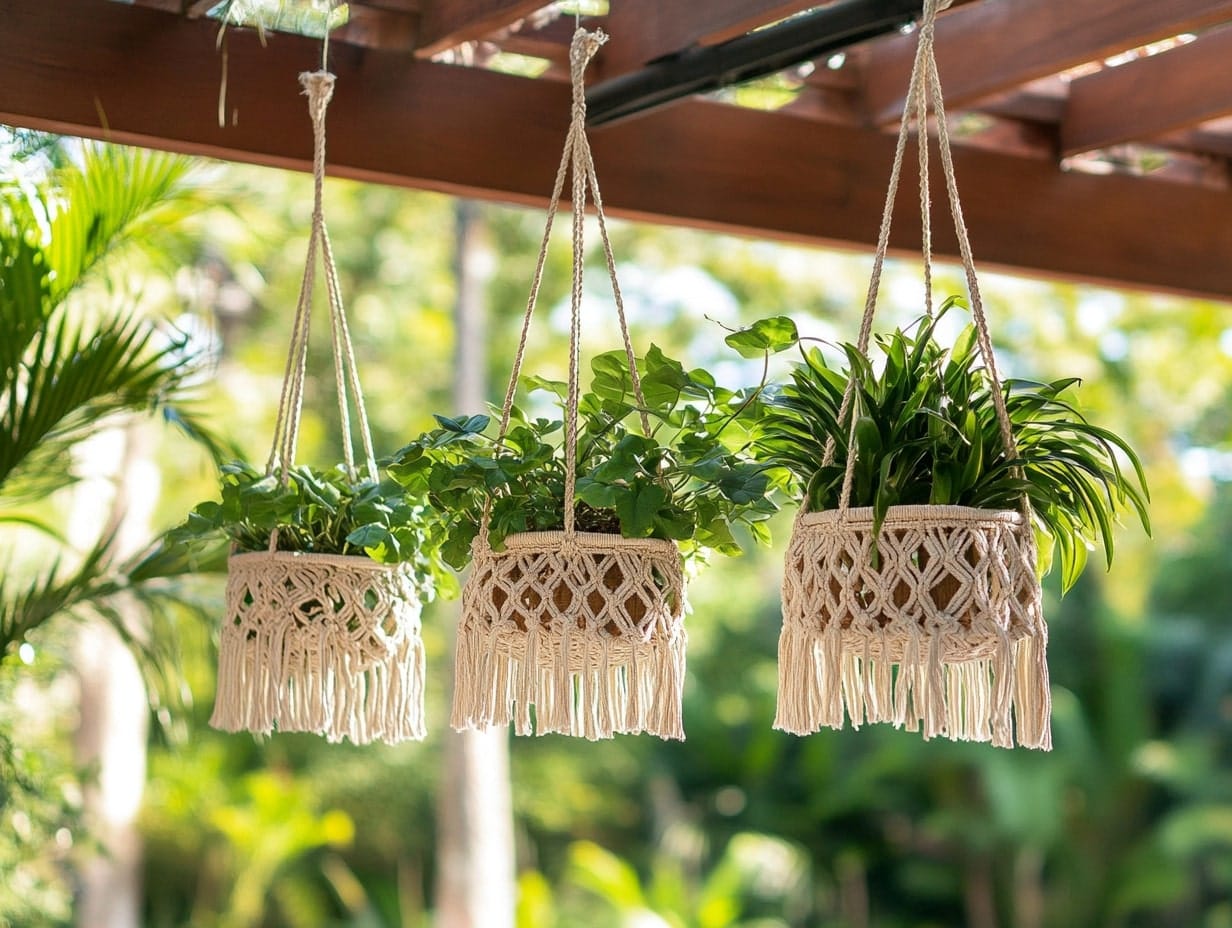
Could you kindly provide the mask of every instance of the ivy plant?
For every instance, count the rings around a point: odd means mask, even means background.
[[[751,458],[750,447],[766,381],[737,391],[721,387],[705,369],[689,370],[654,346],[637,362],[646,406],[639,410],[623,350],[596,355],[591,364],[592,382],[580,396],[574,520],[577,530],[677,541],[687,557],[713,550],[729,555],[741,552],[738,536],[765,544],[771,539],[766,521],[778,510],[773,492],[785,482],[786,473]],[[490,540],[498,551],[509,534],[563,529],[565,470],[563,414],[567,384],[530,376],[524,379],[532,394],[549,394],[555,413],[539,417],[516,405],[503,444],[496,441],[496,424],[490,416],[436,417],[438,426],[401,449],[390,464],[390,474],[413,494],[423,494],[448,522],[442,557],[456,568],[466,564],[486,505],[491,501]],[[795,343],[795,326],[783,318],[761,322],[756,332],[740,333],[737,348],[747,356],[767,356],[777,342]],[[639,411],[646,413],[651,433],[642,435]]]
[[[368,557],[380,564],[408,563],[427,594],[440,589],[448,594],[457,583],[441,562],[439,554],[439,522],[429,510],[388,477],[375,481],[365,477],[352,482],[342,464],[326,471],[300,465],[290,468],[285,486],[278,475],[268,475],[241,461],[221,466],[221,499],[198,503],[184,523],[168,533],[169,544],[191,548],[224,539],[238,552],[267,551],[273,532],[277,531],[277,550]]]
[[[1002,384],[1018,458],[1008,457],[993,401],[990,377],[979,352],[974,326],[966,326],[948,350],[936,341],[937,325],[950,309],[968,307],[960,297],[950,297],[931,320],[924,316],[912,326],[875,339],[880,359],[849,344],[841,346],[847,369],[834,370],[818,347],[800,348],[803,361],[792,369],[791,381],[767,405],[755,451],[763,462],[790,470],[797,498],[814,511],[838,508],[848,459],[855,455],[850,506],[873,508],[875,535],[892,505],[947,504],[999,510],[1016,509],[1025,493],[1033,512],[1042,574],[1048,572],[1057,554],[1064,590],[1072,585],[1085,566],[1089,547],[1101,541],[1109,566],[1114,552],[1113,526],[1122,512],[1133,512],[1149,534],[1148,493],[1141,461],[1124,439],[1086,419],[1071,400],[1076,377],[1044,383],[1009,379]],[[855,381],[850,417],[840,421],[841,403],[849,380]],[[832,464],[822,464],[829,440],[836,445]]]

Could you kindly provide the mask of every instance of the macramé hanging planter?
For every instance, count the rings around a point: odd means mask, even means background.
[[[321,734],[333,742],[345,738],[357,743],[424,738],[423,695],[424,661],[420,616],[422,591],[409,564],[380,564],[368,557],[279,550],[278,531],[273,531],[268,550],[233,554],[228,561],[226,617],[220,633],[218,683],[211,726],[227,731],[300,731]],[[359,477],[352,450],[348,390],[353,400],[369,478],[378,481],[371,438],[322,207],[326,108],[333,92],[334,75],[323,71],[301,74],[314,128],[314,208],[305,275],[299,298],[273,445],[266,472],[286,486],[295,455],[303,396],[316,256],[320,249],[325,271],[347,476],[353,485]]]
[[[889,722],[925,735],[1049,749],[1051,705],[1046,657],[1047,629],[1043,618],[1030,507],[1025,495],[1019,510],[994,511],[955,506],[890,506],[877,533],[871,509],[849,507],[857,447],[852,375],[837,421],[851,431],[839,509],[798,515],[785,561],[776,728],[799,734],[850,724]],[[867,350],[900,170],[913,111],[919,128],[926,304],[932,317],[926,121],[930,96],[933,101],[946,183],[971,298],[971,308],[1007,458],[1016,459],[1015,444],[985,318],[956,187],[933,45],[934,17],[949,1],[926,0],[915,64],[902,120],[858,347],[862,355]],[[825,466],[834,462],[834,439],[827,444]]]
[[[572,117],[547,216],[547,224],[502,414],[498,446],[508,430],[530,322],[537,297],[551,231],[567,172],[572,169],[573,277],[569,379],[565,418],[564,530],[508,535],[501,550],[494,550],[489,539],[490,506],[485,509],[473,550],[473,569],[464,586],[458,635],[452,725],[458,730],[506,725],[512,721],[518,734],[555,732],[594,739],[644,732],[667,738],[683,738],[681,704],[686,636],[684,626],[685,588],[680,555],[675,542],[576,531],[574,508],[578,435],[579,353],[585,203],[588,187],[593,196],[638,408],[646,406],[626,323],[585,125],[584,68],[606,37],[578,29],[570,50],[573,93]],[[642,433],[650,435],[648,420],[642,412]]]

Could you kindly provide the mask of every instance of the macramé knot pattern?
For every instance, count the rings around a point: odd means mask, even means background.
[[[302,731],[318,733],[335,742],[347,738],[358,745],[379,739],[389,743],[425,737],[423,714],[424,651],[421,636],[421,596],[408,565],[381,565],[368,558],[289,552],[259,552],[233,555],[228,564],[227,611],[220,635],[218,689],[211,726],[227,731]]]
[[[575,533],[567,546],[564,532],[533,532],[508,536],[503,552],[477,545],[472,573],[464,585],[457,643],[456,682],[452,724],[456,729],[504,726],[513,721],[518,734],[557,732],[594,740],[618,733],[646,733],[682,740],[681,698],[685,658],[685,587],[680,557],[674,542],[591,533]]]
[[[799,734],[844,726],[844,710],[856,729],[863,723],[886,722],[914,731],[922,727],[925,739],[940,736],[1013,747],[1016,722],[1019,745],[1047,749],[1051,747],[1049,682],[1045,656],[1047,640],[1031,527],[1021,513],[952,506],[891,506],[874,545],[871,508],[811,513],[799,517],[789,544],[782,587],[783,627],[780,639],[777,728]]]

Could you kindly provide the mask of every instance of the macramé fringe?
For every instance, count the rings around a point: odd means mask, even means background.
[[[779,687],[775,728],[802,735],[827,727],[885,722],[933,737],[986,742],[1003,747],[1051,748],[1049,675],[1046,660],[1047,630],[1043,620],[1030,531],[1019,514],[948,507],[892,507],[879,536],[876,559],[871,548],[871,515],[864,509],[850,509],[844,522],[833,512],[804,515],[797,523],[786,559],[783,594],[784,622],[779,645]]]
[[[406,567],[379,565],[365,557],[341,557],[282,552],[233,555],[229,562],[227,596],[228,618],[220,632],[218,681],[211,726],[225,731],[263,733],[299,731],[320,734],[332,742],[348,739],[357,744],[424,739],[424,700],[425,659],[420,630],[421,601],[413,579]]]
[[[558,733],[595,740],[621,733],[648,733],[666,739],[683,739],[682,698],[687,637],[684,626],[684,584],[678,551],[673,543],[579,532],[568,547],[561,531],[511,535],[501,553],[477,544],[474,568],[463,589],[463,610],[457,640],[452,727],[461,730],[514,724],[517,735]]]

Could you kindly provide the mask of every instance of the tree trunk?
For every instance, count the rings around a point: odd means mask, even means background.
[[[1014,928],[1042,928],[1044,923],[1045,897],[1043,883],[1044,855],[1038,848],[1028,845],[1019,850],[1014,861]]]
[[[441,928],[513,928],[515,901],[512,811],[507,731],[495,729],[484,732],[446,733],[444,778],[440,786],[437,829],[436,927]],[[477,413],[483,409],[486,394],[485,291],[492,259],[484,244],[482,218],[475,203],[459,200],[456,206],[456,239],[455,270],[457,285],[454,405],[458,412]]]
[[[76,921],[83,928],[140,928],[142,900],[142,844],[136,822],[145,785],[149,704],[144,681],[134,658],[114,631],[100,622],[82,624],[76,643],[74,661],[80,693],[80,717],[74,745],[78,763],[95,771],[84,793],[86,819],[100,851],[81,866]],[[148,537],[151,515],[158,496],[159,473],[146,454],[146,435],[139,425],[103,432],[80,448],[80,469],[84,478],[78,489],[69,528],[70,540],[82,548],[95,545],[101,529],[115,531],[115,551],[118,556],[134,553]]]
[[[964,899],[968,928],[997,928],[997,914],[991,857],[987,853],[975,850],[967,860],[964,870]]]

